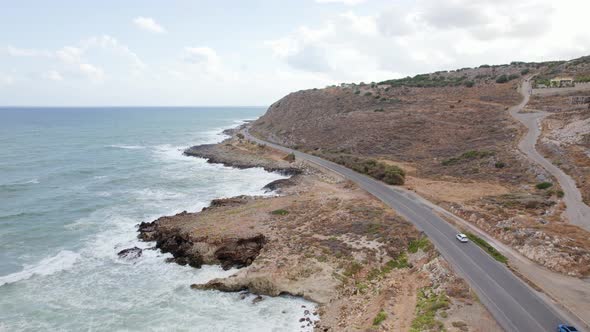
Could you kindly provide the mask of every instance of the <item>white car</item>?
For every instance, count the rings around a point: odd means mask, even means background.
[[[469,241],[467,236],[465,234],[461,233],[460,233],[456,235],[457,240],[463,243],[467,243]]]

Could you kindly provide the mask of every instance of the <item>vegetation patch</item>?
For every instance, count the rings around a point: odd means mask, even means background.
[[[392,87],[401,87],[405,86],[410,87],[438,87],[457,86],[464,85],[467,78],[465,75],[456,77],[446,76],[440,75],[436,74],[420,74],[413,77],[409,77],[399,79],[387,80],[378,84],[386,84]]]
[[[354,261],[347,266],[343,273],[345,276],[350,277],[351,277],[359,273],[362,269],[362,265],[359,263],[355,261]]]
[[[409,267],[409,263],[408,262],[406,253],[402,253],[394,260],[390,260],[381,271],[389,273],[392,269],[400,269]]]
[[[481,159],[492,156],[495,154],[493,151],[479,150],[471,150],[464,153],[459,156],[447,159],[442,161],[442,166],[448,166],[453,165],[472,160]]]
[[[549,182],[543,182],[536,184],[535,188],[542,190],[547,189],[553,186],[553,184]]]
[[[387,317],[387,316],[384,310],[381,310],[375,317],[373,321],[373,325],[376,326],[380,325]]]
[[[469,232],[465,232],[465,235],[474,243],[483,249],[491,256],[496,260],[502,263],[506,264],[508,261],[507,257],[506,257],[499,252],[491,245],[486,241],[478,236],[474,234]]]
[[[416,253],[419,249],[425,250],[425,249],[430,247],[430,242],[427,237],[422,237],[422,238],[414,240],[411,241],[408,246],[408,251],[412,253]]]
[[[391,185],[403,185],[405,181],[405,171],[397,166],[388,164],[371,159],[366,159],[344,154],[334,155],[324,154],[322,157],[342,165],[355,171],[367,175]]]
[[[290,162],[294,162],[295,161],[295,157],[294,153],[290,153],[284,157],[283,156],[283,160]]]
[[[410,331],[413,332],[418,332],[436,329],[437,330],[443,330],[444,324],[436,319],[436,315],[439,310],[445,310],[449,308],[449,301],[447,297],[444,293],[438,294],[434,293],[431,288],[424,288],[419,290],[416,308],[416,316],[412,323]]]
[[[289,214],[289,211],[288,211],[284,209],[278,209],[270,212],[272,213],[270,214],[283,216]]]

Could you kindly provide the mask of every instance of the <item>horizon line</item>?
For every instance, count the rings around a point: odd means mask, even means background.
[[[161,108],[165,107],[170,108],[224,108],[228,107],[241,108],[252,108],[269,107],[269,105],[94,105],[96,106],[88,105],[0,105],[0,109],[13,108]]]

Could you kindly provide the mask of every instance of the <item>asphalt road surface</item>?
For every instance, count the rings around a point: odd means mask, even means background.
[[[454,237],[459,231],[434,213],[431,208],[422,203],[413,193],[398,189],[364,175],[355,172],[345,167],[323,159],[255,138],[245,131],[246,138],[269,146],[288,153],[294,153],[297,159],[306,160],[337,173],[352,181],[385,203],[425,233],[438,250],[451,265],[457,273],[465,279],[501,326],[507,331],[555,331],[558,324],[564,321],[561,316],[538,296],[535,291],[517,277],[502,264],[496,261],[476,245],[472,243],[460,243]]]

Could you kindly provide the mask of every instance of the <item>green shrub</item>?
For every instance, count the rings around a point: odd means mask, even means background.
[[[409,245],[408,246],[408,251],[412,253],[416,253],[419,249],[424,249],[430,246],[430,242],[427,237],[422,237],[422,238],[410,241]]]
[[[442,322],[436,320],[436,315],[439,310],[445,310],[449,308],[449,301],[447,297],[444,293],[438,294],[433,293],[431,288],[424,288],[419,291],[416,307],[416,315],[412,323],[410,331],[413,332],[419,332],[433,330],[442,331],[444,326]]]
[[[387,273],[393,269],[400,269],[409,267],[409,263],[408,262],[406,252],[399,254],[397,258],[395,260],[391,260],[387,263],[386,264],[383,272]]]
[[[382,108],[378,108],[380,109],[375,109],[374,112],[384,112],[384,109]]]
[[[367,92],[363,95],[366,96],[372,96],[372,93],[371,92]]]
[[[509,79],[508,78],[506,75],[502,75],[500,76],[496,79],[496,83],[500,83],[500,84],[508,82]]]
[[[381,310],[376,316],[373,321],[373,325],[376,326],[380,325],[387,317],[386,313],[383,311],[385,310]]]
[[[503,168],[507,165],[503,162],[499,161],[497,162],[493,165],[497,168]]]
[[[240,138],[240,140],[245,138],[245,136],[241,133],[237,133],[236,136],[239,140]]]
[[[278,209],[270,212],[272,213],[270,214],[283,216],[289,214],[289,212],[287,210],[283,209]]]
[[[360,90],[357,90],[353,93],[357,95],[360,94]]]
[[[470,88],[474,86],[475,84],[475,82],[473,81],[466,81],[465,84],[466,87]]]
[[[550,188],[553,184],[549,182],[543,182],[536,184],[535,188],[542,190]]]
[[[409,77],[398,79],[389,80],[381,82],[380,84],[387,84],[393,87],[399,87],[403,86],[414,87],[436,87],[457,86],[462,85],[467,78],[465,75],[458,77],[449,76],[437,74],[432,75],[430,74],[420,74],[413,77]]]
[[[337,155],[324,154],[323,157],[337,163],[349,168],[357,172],[367,175],[391,185],[403,185],[405,180],[405,172],[400,168],[394,165],[390,165],[371,159],[366,159],[343,154]]]
[[[561,190],[557,190],[556,192],[556,196],[560,198],[563,198],[565,194],[564,191]]]
[[[516,74],[512,74],[508,76],[508,80],[510,81],[516,79],[520,77],[520,75]]]
[[[483,249],[489,254],[496,260],[502,263],[506,264],[508,260],[506,257],[499,252],[491,245],[486,241],[478,236],[474,234],[469,232],[465,232],[465,235],[474,243]]]
[[[476,159],[480,159],[492,156],[495,154],[493,151],[477,150],[472,150],[465,152],[457,157],[450,158],[442,161],[442,165],[444,166],[448,166],[458,164],[462,162],[474,160]]]
[[[530,71],[528,68],[527,69],[523,69],[521,72],[521,75],[525,75],[529,73]]]

